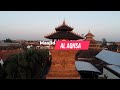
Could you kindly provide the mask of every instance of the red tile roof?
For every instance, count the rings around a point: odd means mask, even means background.
[[[13,50],[0,50],[0,59],[5,60],[7,59],[9,55],[16,54],[21,52],[21,50],[17,49]]]

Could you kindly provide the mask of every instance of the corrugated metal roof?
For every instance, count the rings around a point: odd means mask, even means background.
[[[120,66],[112,65],[107,65],[107,67],[108,67],[116,72],[120,74]]]
[[[120,53],[110,51],[106,50],[102,50],[101,52],[96,55],[96,59],[97,58],[109,64],[111,64],[120,65]]]
[[[99,70],[90,63],[82,61],[77,61],[76,60],[75,65],[78,71],[91,71],[101,73]]]

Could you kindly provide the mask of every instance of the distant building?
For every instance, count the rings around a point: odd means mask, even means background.
[[[24,44],[27,45],[34,45],[35,46],[40,45],[39,41],[25,41]]]
[[[117,52],[120,52],[120,42],[115,42],[115,43],[117,46]]]
[[[120,42],[108,42],[107,45],[108,50],[116,52],[120,52]]]
[[[85,36],[85,40],[89,40],[90,42],[90,44],[96,44],[96,39],[95,41],[93,37],[95,37],[90,31],[89,29],[89,31]]]
[[[8,43],[2,42],[1,41],[0,46],[19,46],[21,44],[19,43]]]
[[[11,50],[0,50],[0,60],[1,58],[4,62],[10,55],[17,54],[23,52],[23,50],[21,49],[15,49]]]
[[[27,48],[28,49],[32,48],[33,46],[32,45],[28,45]]]
[[[89,48],[92,48],[101,49],[102,45],[99,41],[97,41],[92,37],[96,37],[90,32],[90,29],[89,32],[85,35],[85,39],[86,41],[90,41],[90,42]]]
[[[9,43],[1,42],[0,45],[0,50],[7,50],[20,49],[21,48],[21,44],[19,43]]]

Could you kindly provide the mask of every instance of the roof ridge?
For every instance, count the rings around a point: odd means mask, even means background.
[[[120,65],[112,64],[108,64],[111,65],[112,65],[120,67]]]
[[[72,33],[83,38],[84,40],[84,37],[83,37],[79,34],[72,31],[70,32]]]
[[[63,26],[66,26],[72,29],[75,29],[69,25],[66,24],[64,20],[63,22],[64,23],[60,25],[55,28],[55,29],[59,28]]]
[[[52,32],[44,36],[45,37],[47,37],[59,31],[55,31],[53,32]]]

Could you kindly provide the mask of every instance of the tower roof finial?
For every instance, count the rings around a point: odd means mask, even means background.
[[[63,23],[65,26],[65,17]]]
[[[89,32],[90,34],[90,30],[89,28]]]

